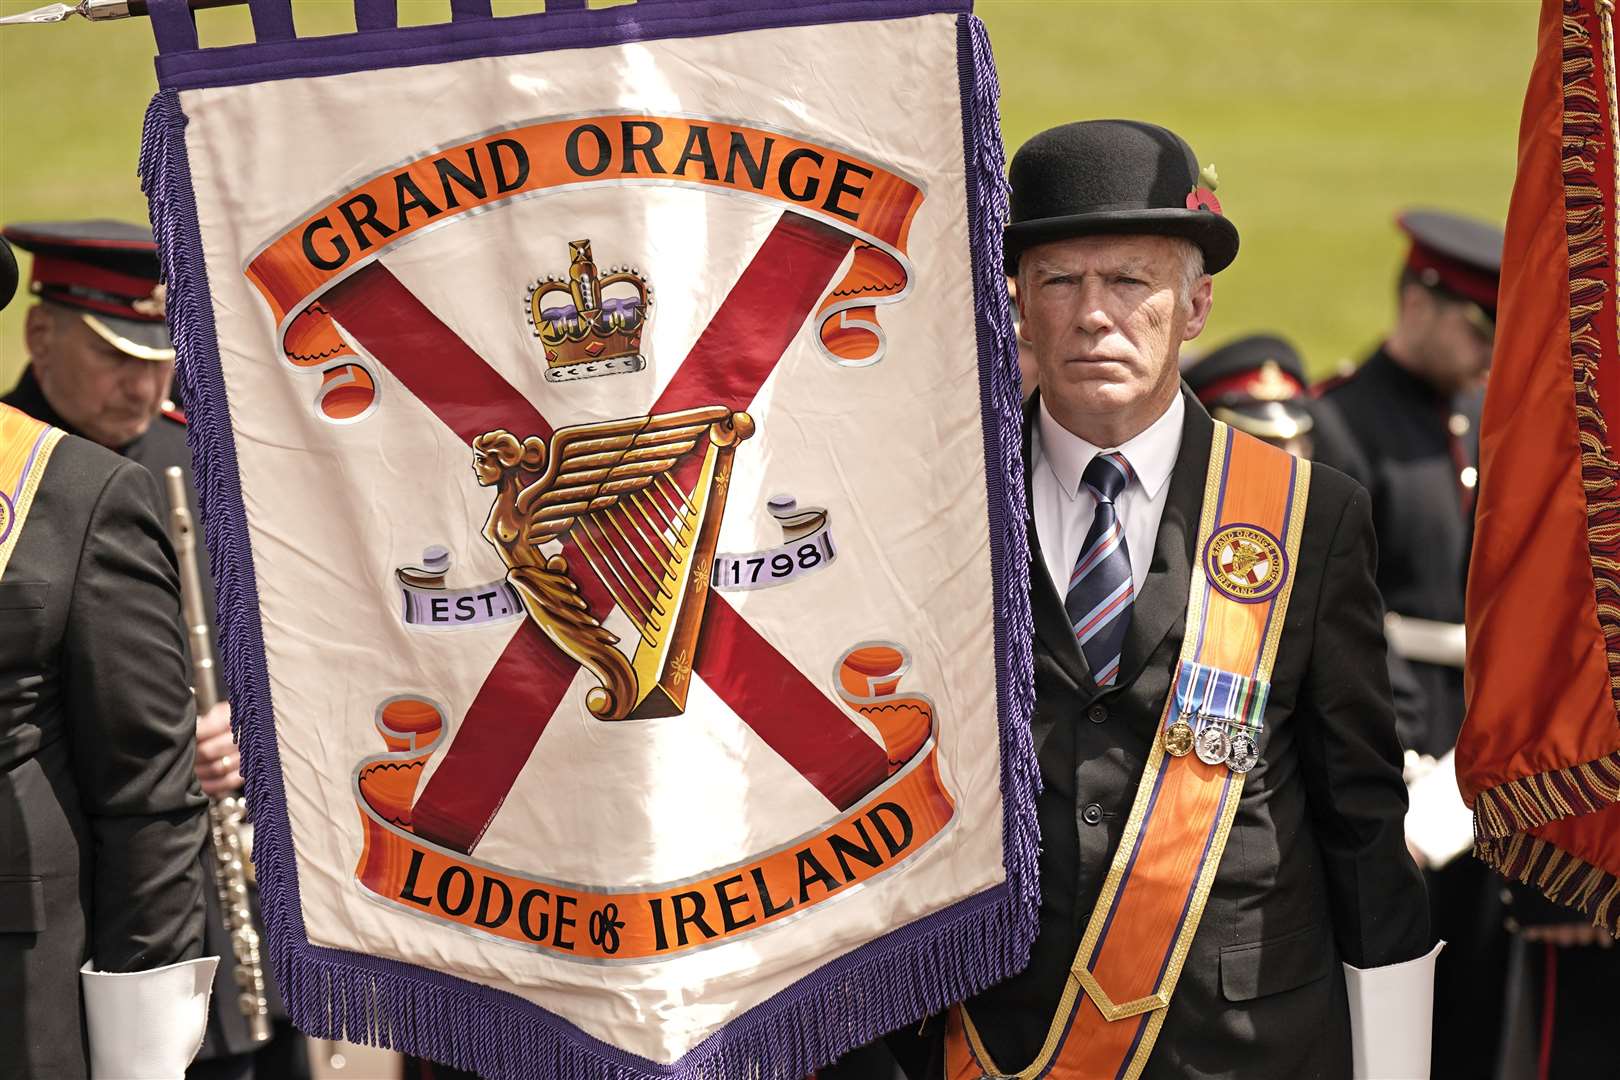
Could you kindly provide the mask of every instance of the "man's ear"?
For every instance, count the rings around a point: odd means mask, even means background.
[[[55,313],[42,303],[36,303],[26,313],[24,330],[25,346],[31,362],[36,363],[49,356],[55,335],[57,331]]]
[[[1400,289],[1398,300],[1398,317],[1400,321],[1412,325],[1420,325],[1432,317],[1436,307],[1436,299],[1430,289],[1415,281],[1407,281]]]
[[[1183,341],[1191,341],[1202,333],[1212,309],[1213,299],[1213,283],[1211,274],[1202,274],[1192,288],[1189,297],[1191,310],[1182,334]]]
[[[1025,331],[1025,300],[1023,291],[1021,287],[1022,273],[1020,268],[1020,273],[1008,279],[1009,292],[1016,312],[1016,335],[1018,339],[1027,345],[1032,344]]]

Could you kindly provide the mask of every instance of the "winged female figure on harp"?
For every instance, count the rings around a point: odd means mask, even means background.
[[[556,645],[601,680],[585,699],[592,714],[603,721],[669,715],[682,711],[735,444],[753,435],[754,423],[746,414],[715,405],[675,412],[572,426],[554,432],[548,443],[535,435],[521,440],[506,430],[489,431],[473,440],[473,468],[480,484],[497,490],[483,533],[508,565],[508,578],[535,624]],[[619,638],[590,612],[564,555],[543,553],[543,544],[570,539],[641,634],[633,658],[618,649]],[[709,440],[698,479],[688,493],[670,475],[682,458],[695,450],[706,434]]]

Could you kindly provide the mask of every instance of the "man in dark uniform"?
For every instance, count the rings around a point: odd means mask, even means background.
[[[1040,768],[1040,929],[1025,972],[963,1003],[941,1041],[940,1024],[890,1037],[914,1077],[939,1078],[942,1054],[954,1080],[1039,1065],[1053,1053],[1088,1055],[1083,1067],[1112,1075],[1118,1053],[1150,1080],[1203,1076],[1347,1078],[1369,1048],[1393,1051],[1399,1076],[1426,1068],[1430,935],[1421,879],[1403,844],[1405,797],[1389,696],[1368,504],[1360,488],[1330,468],[1312,468],[1292,569],[1292,597],[1278,639],[1258,760],[1245,759],[1246,778],[1208,893],[1136,910],[1128,928],[1099,905],[1121,845],[1157,801],[1138,797],[1147,763],[1187,753],[1161,724],[1183,646],[1206,501],[1214,428],[1209,415],[1177,379],[1178,350],[1201,332],[1212,303],[1212,276],[1236,258],[1237,241],[1188,145],[1166,129],[1136,122],[1095,120],[1045,131],[1021,147],[1011,166],[1012,222],[1006,230],[1007,270],[1018,275],[1022,328],[1039,366],[1039,389],[1025,410],[1037,707],[1031,729]],[[1080,944],[1104,916],[1107,934],[1173,933],[1190,910],[1195,927],[1169,1001],[1104,1018]],[[1366,1021],[1371,981],[1376,999],[1419,1021],[1418,1033]],[[1053,1021],[1079,993],[1089,1042]],[[1151,1052],[1143,1066],[1129,1032],[1148,1014]],[[962,1068],[962,1032],[971,1029],[972,1068]]]
[[[1491,355],[1503,234],[1496,226],[1453,214],[1420,210],[1403,213],[1398,222],[1413,242],[1399,278],[1397,322],[1384,341],[1353,374],[1325,388],[1321,397],[1341,413],[1369,465],[1374,518],[1379,545],[1378,585],[1389,610],[1403,616],[1461,625],[1477,466],[1478,407]],[[1428,723],[1410,749],[1438,758],[1454,746],[1463,715],[1462,673],[1459,667],[1419,662],[1412,665],[1424,691]]]
[[[169,400],[175,356],[166,326],[155,244],[148,228],[115,221],[13,224],[0,231],[11,243],[34,254],[29,287],[39,301],[26,313],[25,338],[30,363],[15,387],[1,400],[28,414],[101,445],[144,466],[156,478],[170,465],[183,468],[193,521],[200,521],[182,415]],[[207,857],[208,947],[222,958],[206,1041],[189,1076],[222,1080],[252,1077],[257,1057],[262,1076],[306,1076],[308,1068],[303,1040],[289,1025],[265,970],[276,1034],[269,1044],[254,1043],[236,1001],[239,993],[233,949],[212,879],[215,863]],[[223,702],[197,722],[196,771],[205,793],[212,797],[235,793],[242,785],[230,730],[229,705]],[[204,611],[214,612],[213,585],[205,562],[201,569]]]
[[[161,524],[156,486],[149,474],[109,452],[0,404],[0,1002],[0,1078],[71,1080],[89,1075],[172,1076],[185,1067],[201,1038],[214,959],[204,958],[203,881],[199,856],[206,837],[206,807],[191,766],[195,713],[188,690],[175,558]],[[0,307],[10,295],[15,267],[0,240]]]
[[[1436,637],[1451,627],[1460,640],[1478,461],[1477,444],[1480,392],[1490,364],[1503,236],[1500,227],[1451,213],[1416,209],[1402,214],[1397,221],[1412,243],[1397,281],[1397,321],[1383,342],[1354,373],[1323,388],[1322,401],[1340,412],[1371,467],[1369,487],[1379,551],[1378,584],[1386,606],[1400,624],[1424,626]],[[1427,867],[1435,929],[1450,945],[1439,964],[1435,1017],[1435,1076],[1460,1077],[1491,1076],[1496,1056],[1495,1040],[1480,1033],[1499,1030],[1508,953],[1497,881],[1475,860],[1464,858]],[[1419,689],[1419,723],[1403,732],[1410,752],[1440,760],[1453,748],[1464,715],[1463,674],[1460,663],[1431,663],[1434,651],[1408,644],[1392,631],[1393,644],[1410,654],[1407,663]]]

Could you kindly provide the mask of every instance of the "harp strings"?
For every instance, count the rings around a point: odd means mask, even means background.
[[[673,569],[695,539],[700,511],[666,472],[656,474],[644,488],[629,493],[612,506],[579,514],[574,532],[580,538],[580,550],[617,605],[630,616],[646,644],[656,645],[677,586]]]
[[[594,521],[591,515],[581,515],[575,532],[581,539],[581,551],[618,606],[631,616],[642,638],[650,644],[654,642],[650,615],[631,591],[627,581],[635,581],[634,575],[604,529],[600,534],[600,538],[592,533],[591,524],[601,531],[600,523]],[[644,595],[646,590],[636,581]]]

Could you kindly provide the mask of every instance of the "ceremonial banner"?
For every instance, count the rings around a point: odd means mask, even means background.
[[[1475,814],[1476,854],[1511,878],[1535,884],[1549,897],[1581,910],[1600,926],[1620,935],[1620,640],[1620,352],[1617,342],[1616,266],[1620,259],[1616,193],[1620,174],[1612,0],[1543,0],[1538,51],[1523,112],[1518,171],[1507,225],[1495,350],[1481,430],[1482,480],[1467,600],[1467,716],[1455,754],[1459,783]]]
[[[802,1077],[840,1053],[1003,979],[1026,963],[1036,916],[1032,684],[1017,371],[999,249],[1005,199],[993,69],[982,27],[958,0],[793,3],[652,0],[599,10],[552,0],[545,13],[492,19],[487,2],[456,0],[447,26],[395,29],[392,3],[358,0],[356,35],[297,40],[287,0],[252,0],[257,44],[201,50],[182,0],[153,0],[160,90],[149,112],[141,165],[162,255],[250,807],[272,965],[292,1017],[306,1033],[380,1043],[497,1077]]]

